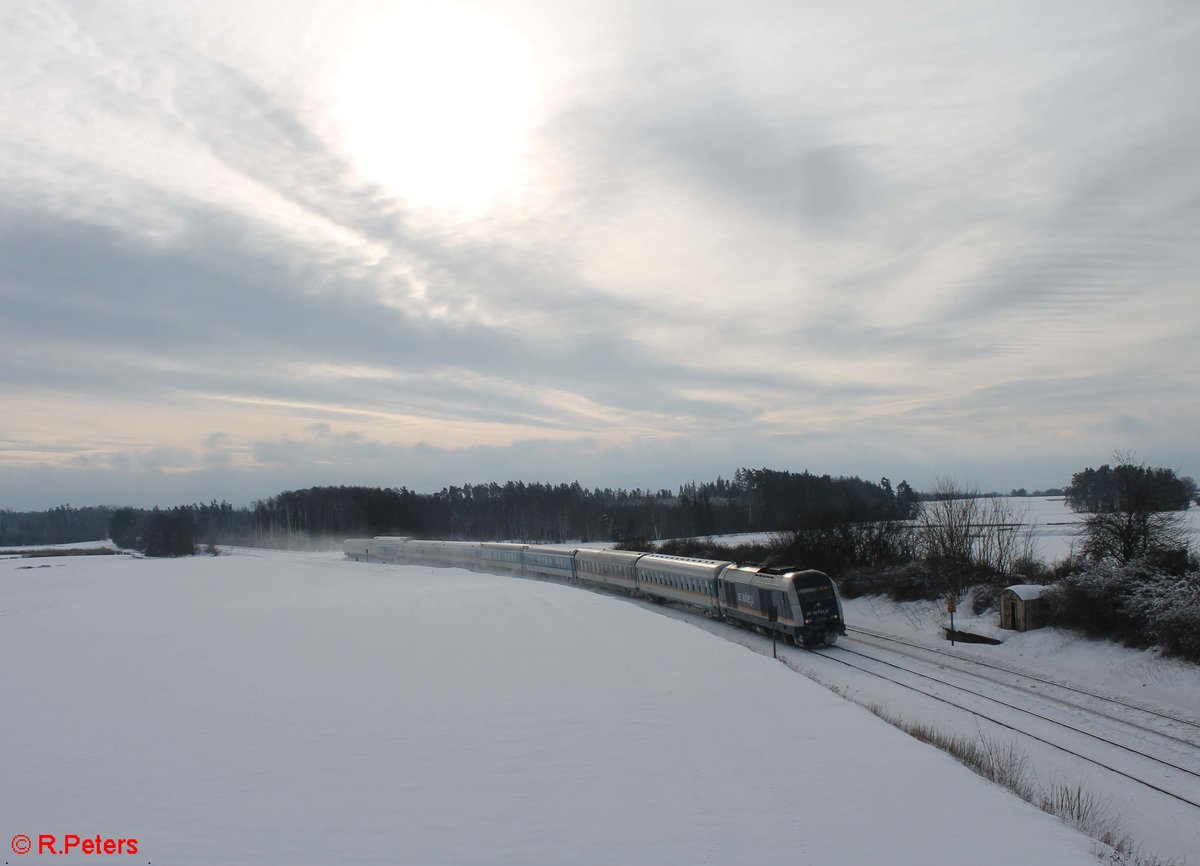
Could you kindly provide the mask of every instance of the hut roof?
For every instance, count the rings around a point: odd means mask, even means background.
[[[1036,600],[1041,597],[1044,592],[1048,587],[1041,585],[1021,584],[1007,587],[1006,590],[1012,592],[1024,601]]]

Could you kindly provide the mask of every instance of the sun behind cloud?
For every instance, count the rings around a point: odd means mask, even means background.
[[[410,206],[471,214],[484,210],[493,199],[517,183],[522,159],[531,135],[538,89],[531,49],[518,31],[489,12],[458,2],[407,2],[389,6],[359,22],[334,82],[336,106],[345,148],[365,179],[380,184]]]

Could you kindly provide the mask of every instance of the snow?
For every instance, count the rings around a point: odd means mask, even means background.
[[[66,544],[44,544],[34,545],[0,546],[0,557],[12,556],[35,551],[58,550],[64,551],[75,550],[120,550],[110,539],[78,542]]]
[[[1030,584],[1019,584],[1006,587],[1006,590],[1013,592],[1018,598],[1024,601],[1038,600],[1045,591],[1047,587],[1042,585]]]
[[[1163,656],[1158,650],[1134,650],[1110,641],[1092,640],[1055,627],[1018,632],[995,629],[997,613],[969,616],[970,598],[961,603],[955,625],[973,633],[1008,635],[1002,645],[958,644],[952,648],[944,638],[945,610],[936,602],[898,603],[881,596],[844,600],[847,623],[852,630],[845,646],[854,647],[854,627],[892,636],[963,658],[988,662],[1200,723],[1200,666]],[[1127,835],[1146,852],[1180,865],[1200,863],[1200,826],[1193,807],[1164,799],[1144,787],[1065,757],[1061,752],[1032,743],[970,715],[892,688],[874,677],[848,675],[844,667],[821,666],[819,657],[804,660],[804,671],[819,681],[836,683],[850,699],[866,704],[879,703],[908,721],[928,724],[943,732],[974,739],[982,736],[1000,743],[1014,742],[1028,757],[1031,776],[1043,787],[1053,784],[1079,786],[1100,798],[1121,835]],[[1200,787],[1181,776],[1169,782],[1195,801],[1200,799]],[[1087,752],[1097,745],[1081,736],[1074,747]],[[1120,753],[1101,753],[1105,761],[1119,766]],[[984,712],[995,716],[999,708],[983,706]],[[1198,753],[1192,748],[1189,762],[1194,764]],[[1053,708],[1049,715],[1058,715],[1062,708]]]
[[[998,497],[1013,516],[1030,529],[1035,554],[1050,563],[1069,558],[1079,547],[1079,528],[1087,515],[1073,512],[1062,497]],[[772,543],[780,537],[777,531],[726,535],[701,536],[728,545],[743,543]],[[1184,522],[1184,528],[1195,546],[1200,546],[1200,508],[1194,505],[1180,515]]]
[[[1088,515],[1070,511],[1062,497],[1000,497],[1018,517],[1023,517],[1025,523],[1031,525],[1038,555],[1050,562],[1066,559],[1079,548],[1078,534],[1081,523]],[[1200,542],[1200,507],[1193,505],[1186,511],[1180,513],[1186,531],[1194,545]]]
[[[1020,632],[998,628],[999,615],[994,609],[979,616],[971,614],[970,596],[959,605],[954,626],[967,632],[1005,638],[1003,645],[959,644],[956,651],[967,656],[1035,669],[1039,673],[1120,697],[1200,720],[1200,666],[1161,655],[1157,649],[1132,649],[1111,641],[1089,639],[1063,629],[1049,627]],[[944,631],[949,619],[940,602],[896,602],[878,595],[843,600],[847,624],[945,649],[948,645]]]
[[[1092,864],[1091,841],[785,666],[715,634],[626,600],[550,583],[445,569],[354,563],[335,555],[236,550],[227,556],[164,560],[87,556],[41,560],[50,568],[21,571],[18,560],[0,560],[0,663],[7,705],[0,717],[0,835],[48,833],[137,837],[141,860],[158,864],[240,863],[683,864],[765,862],[863,864]]]

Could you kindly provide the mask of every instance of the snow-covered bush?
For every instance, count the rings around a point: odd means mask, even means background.
[[[1149,636],[1169,653],[1200,661],[1200,572],[1191,572],[1178,576],[1158,572],[1157,579],[1138,586],[1133,593],[1132,604],[1147,624]]]
[[[1048,623],[1081,630],[1090,635],[1118,640],[1132,646],[1160,645],[1169,653],[1200,662],[1200,572],[1173,575],[1143,561],[1124,565],[1108,561],[1089,565],[1086,570],[1067,575],[1042,597]]]
[[[1035,582],[1016,575],[1001,575],[997,578],[976,584],[973,588],[971,606],[971,611],[974,615],[978,616],[995,607],[1003,589],[1010,585]]]
[[[919,563],[882,569],[852,569],[846,572],[839,582],[839,589],[846,598],[853,598],[865,595],[886,595],[896,601],[909,601],[933,599],[942,594],[942,586],[932,571]]]

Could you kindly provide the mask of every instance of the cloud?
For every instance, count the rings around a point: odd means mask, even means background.
[[[552,332],[423,319],[360,296],[341,298],[332,291],[333,274],[302,291],[293,285],[290,265],[250,249],[232,230],[210,225],[189,244],[164,248],[143,246],[90,226],[31,220],[0,235],[0,290],[8,312],[0,331],[11,350],[5,368],[19,390],[130,394],[176,402],[197,395],[287,400],[355,409],[389,410],[551,428],[580,424],[581,417],[568,407],[590,405],[591,425],[610,426],[603,413],[693,414],[715,419],[733,412],[718,403],[679,396],[685,389],[761,387],[771,391],[793,386],[798,377],[769,370],[751,374],[694,370],[689,354],[653,357],[616,334],[566,340],[575,323],[566,319]],[[315,351],[320,363],[309,373]]]
[[[329,108],[328,77],[372,4],[186,4],[170,8],[43,2],[24,5],[0,40],[6,60],[0,91],[0,361],[0,466],[21,496],[39,497],[34,480],[61,491],[191,491],[202,497],[270,495],[270,486],[385,478],[417,486],[551,471],[566,479],[590,471],[660,486],[756,463],[895,477],[946,459],[966,478],[973,463],[1060,472],[1114,446],[1200,458],[1174,431],[1196,426],[1186,397],[1200,371],[1195,351],[1199,161],[1200,79],[1193,51],[1199,26],[1186,7],[1010,3],[981,18],[974,9],[808,6],[766,0],[735,9],[725,4],[575,4],[588,28],[567,28],[562,11],[490,3],[528,31],[547,94],[522,184],[473,222],[428,211],[365,179]],[[1012,485],[1044,486],[1062,479],[1020,477]],[[1014,457],[1014,442],[1045,460]]]

